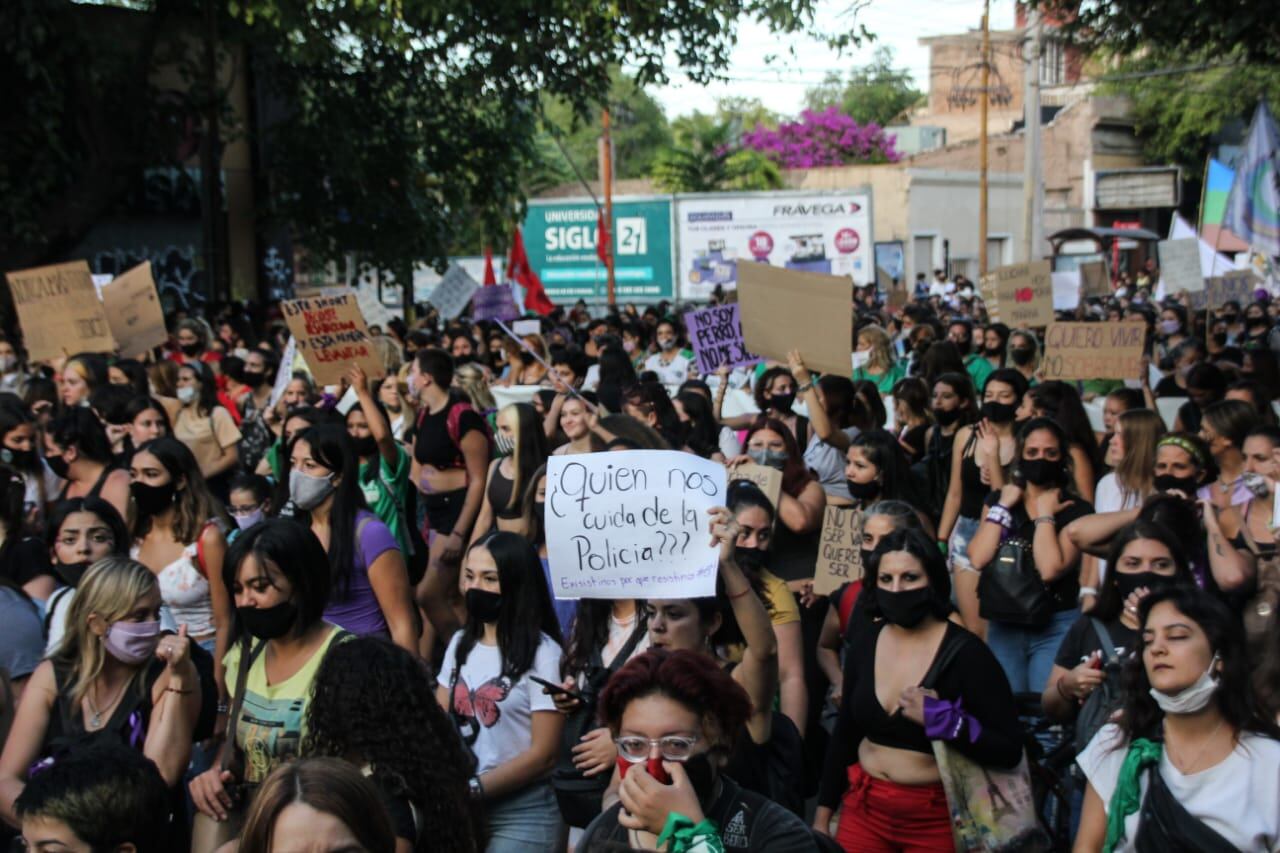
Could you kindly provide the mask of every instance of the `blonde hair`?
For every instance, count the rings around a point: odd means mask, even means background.
[[[383,365],[385,371],[389,374],[397,373],[403,362],[401,349],[391,338],[385,335],[371,336],[371,345]]]
[[[454,372],[454,383],[466,396],[478,413],[483,413],[496,408],[496,403],[489,390],[488,379],[483,369],[473,363],[467,363],[456,368]]]
[[[1122,499],[1126,504],[1134,498],[1142,498],[1152,492],[1158,442],[1166,433],[1165,425],[1157,412],[1145,408],[1125,411],[1117,417],[1116,430],[1121,438],[1124,454],[1115,468],[1116,478],[1121,490]]]
[[[102,638],[89,629],[88,622],[90,615],[96,614],[109,625],[128,615],[142,598],[158,590],[158,583],[151,571],[137,561],[112,554],[94,563],[81,579],[68,610],[65,632],[60,643],[51,657],[55,666],[74,673],[69,685],[69,699],[78,706],[104,667],[106,653]]]
[[[878,325],[869,325],[858,331],[857,338],[858,342],[866,338],[870,343],[870,357],[867,366],[886,370],[892,367],[896,361],[890,336],[885,329]]]

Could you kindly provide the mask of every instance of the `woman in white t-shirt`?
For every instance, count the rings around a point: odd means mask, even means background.
[[[476,758],[476,774],[471,781],[472,796],[485,801],[489,853],[553,851],[561,820],[548,777],[556,762],[564,720],[553,700],[531,677],[560,683],[561,633],[534,546],[514,532],[494,532],[469,548],[460,579],[468,612],[466,624],[451,638],[438,677],[437,696]]]
[[[1132,509],[1141,506],[1146,497],[1155,491],[1154,483],[1157,442],[1166,432],[1163,421],[1157,412],[1149,409],[1133,409],[1118,414],[1108,443],[1104,463],[1113,470],[1099,480],[1095,493],[1095,512],[1102,513]],[[1106,574],[1107,564],[1102,558],[1089,556],[1082,564],[1080,597],[1089,607]]]
[[[648,357],[642,365],[642,371],[653,371],[663,385],[678,386],[688,379],[693,365],[692,353],[681,348],[679,329],[672,320],[663,320],[657,324],[655,332],[655,342],[659,351]]]
[[[1089,781],[1075,846],[1075,851],[1171,851],[1275,853],[1280,847],[1280,729],[1261,712],[1252,690],[1239,619],[1216,598],[1189,586],[1175,586],[1149,594],[1138,606],[1143,652],[1131,662],[1125,703],[1117,722],[1105,725],[1076,760]]]

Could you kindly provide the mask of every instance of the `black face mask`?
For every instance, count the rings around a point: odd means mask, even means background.
[[[1063,460],[1057,460],[1042,458],[1031,460],[1020,460],[1018,468],[1026,482],[1039,486],[1054,485],[1061,483],[1064,479],[1065,469]]]
[[[770,398],[770,405],[777,412],[785,414],[790,413],[796,396],[795,391],[783,394],[773,394]]]
[[[768,551],[763,549],[755,548],[735,547],[734,558],[739,567],[745,570],[757,572],[767,567]]]
[[[75,563],[53,563],[52,567],[55,573],[64,583],[71,587],[77,587],[82,577],[92,564],[89,560]]]
[[[54,474],[61,479],[65,480],[69,479],[69,464],[63,456],[46,456],[45,461]]]
[[[1229,324],[1233,324],[1237,322],[1238,318],[1238,314],[1233,313],[1222,314],[1223,321]]]
[[[1267,320],[1262,317],[1249,317],[1247,320],[1247,326],[1251,329],[1256,329],[1264,327],[1267,325]]]
[[[138,510],[144,516],[154,516],[166,510],[173,504],[176,493],[176,485],[171,481],[163,485],[155,486],[140,482],[133,482],[130,486],[130,490]]]
[[[684,761],[682,765],[698,798],[699,803],[703,805],[704,809],[711,805],[714,797],[717,778],[717,773],[711,761],[711,753],[703,752],[695,755]]]
[[[520,353],[520,359],[523,364],[528,365],[534,363],[535,360],[533,355],[525,350]]]
[[[1020,366],[1027,366],[1033,363],[1035,358],[1035,350],[1027,347],[1016,347],[1009,350],[1010,358],[1014,364]]]
[[[361,458],[365,458],[373,456],[377,451],[377,441],[372,435],[368,435],[361,438],[353,438],[352,441],[356,455]]]
[[[1017,406],[1013,404],[1008,404],[991,401],[983,402],[982,411],[983,417],[993,423],[1001,424],[1013,422],[1016,416]]]
[[[502,605],[502,594],[476,588],[472,588],[467,590],[464,596],[468,614],[483,623],[497,623],[500,614]]]
[[[858,483],[848,479],[846,482],[851,498],[865,503],[873,500],[880,494],[881,486],[879,482],[874,480],[867,483]]]
[[[1225,346],[1227,342],[1227,335],[1224,331],[1219,333],[1214,333],[1212,337],[1214,343],[1218,346]]]
[[[1138,589],[1144,587],[1148,588],[1151,592],[1155,592],[1173,583],[1172,577],[1149,571],[1134,573],[1127,573],[1116,571],[1115,575],[1118,592],[1122,603],[1130,595]]]
[[[870,567],[873,555],[874,555],[874,549],[861,548],[860,551],[861,564],[863,568],[864,575],[870,571]]]
[[[0,452],[0,461],[10,465],[17,469],[27,471],[35,471],[38,466],[38,459],[35,450],[20,451],[7,448],[3,448]]]
[[[969,355],[972,349],[972,342],[956,342],[956,345],[959,351],[962,356]]]
[[[258,639],[266,640],[277,639],[289,633],[297,620],[297,607],[293,602],[287,601],[268,608],[241,607],[236,610],[240,623],[249,634]]]
[[[1194,501],[1199,482],[1195,477],[1179,477],[1174,475],[1166,474],[1153,477],[1153,487],[1160,492],[1166,492],[1176,490],[1181,492]]]
[[[241,382],[247,386],[255,389],[262,386],[266,380],[265,374],[258,371],[249,371],[247,370],[243,372]]]
[[[183,344],[179,345],[179,348],[184,355],[190,357],[196,357],[201,353],[202,349],[201,344],[198,343],[194,344]]]
[[[958,408],[950,410],[939,409],[935,408],[933,414],[936,422],[941,426],[946,427],[951,425],[958,421],[962,414],[962,410]]]
[[[875,592],[876,603],[887,622],[905,628],[913,628],[926,618],[933,610],[933,592],[927,585],[916,589],[894,592],[878,588]]]
[[[986,347],[985,350],[985,354],[990,357],[998,357],[1002,355],[1003,351],[1003,347]]]
[[[918,341],[914,344],[913,349],[917,356],[923,356],[929,348],[933,342],[933,339],[927,337]]]

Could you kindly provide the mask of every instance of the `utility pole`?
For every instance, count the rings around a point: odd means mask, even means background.
[[[988,272],[988,134],[987,130],[988,120],[990,73],[990,43],[989,12],[990,0],[984,0],[984,9],[982,19],[982,41],[979,146],[980,146],[979,205],[979,274],[984,277]]]
[[[602,139],[600,159],[604,198],[604,212],[607,234],[600,236],[611,241],[605,253],[607,281],[607,300],[610,308],[616,307],[614,254],[612,244],[614,227],[613,222],[612,197],[613,183],[613,149],[611,137],[611,121],[609,111],[606,107],[602,112]]]
[[[1043,246],[1043,183],[1042,168],[1040,80],[1041,42],[1042,27],[1038,12],[1032,5],[1028,10],[1028,23],[1025,35],[1024,90],[1024,223],[1025,261],[1030,262],[1037,260]]]

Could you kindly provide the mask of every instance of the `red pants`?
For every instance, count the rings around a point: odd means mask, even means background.
[[[946,797],[942,784],[907,786],[875,778],[865,773],[858,763],[848,769],[850,787],[844,796],[836,839],[841,848],[849,853],[952,853],[955,849]]]

